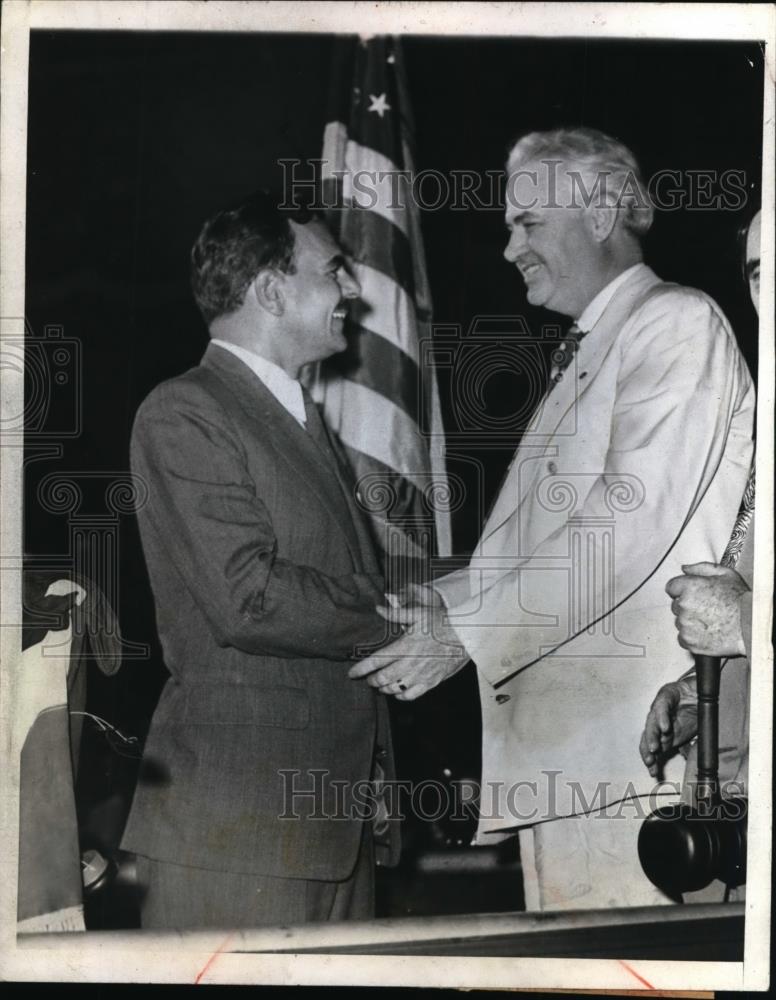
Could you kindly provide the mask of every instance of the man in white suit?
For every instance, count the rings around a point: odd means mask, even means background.
[[[577,321],[553,359],[552,383],[517,451],[469,566],[435,583],[436,594],[414,594],[418,604],[392,612],[410,628],[399,640],[349,672],[399,699],[415,699],[472,660],[477,667],[483,715],[483,768],[477,843],[494,843],[519,829],[527,909],[588,908],[654,904],[669,901],[642,875],[635,844],[641,819],[655,804],[655,791],[675,797],[681,780],[656,789],[637,752],[645,698],[692,665],[690,655],[678,646],[664,583],[683,563],[721,558],[746,481],[752,452],[753,386],[729,325],[715,303],[702,292],[662,282],[642,260],[641,240],[653,221],[637,163],[628,148],[597,130],[580,128],[528,134],[515,145],[508,160],[507,257],[526,281],[529,301]]]

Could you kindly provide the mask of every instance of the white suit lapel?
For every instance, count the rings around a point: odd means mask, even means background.
[[[639,299],[661,281],[648,266],[642,265],[616,292],[598,321],[582,340],[573,363],[567,370],[564,378],[542,401],[524,434],[482,535],[480,545],[500,528],[517,510],[543,467],[540,457],[551,457],[558,452],[552,438],[560,433],[574,435],[579,402],[594,383],[623,326],[633,311]]]

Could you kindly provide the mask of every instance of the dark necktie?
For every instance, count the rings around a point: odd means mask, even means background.
[[[321,414],[307,389],[303,387],[302,389],[306,416],[306,430],[328,458],[330,458],[332,448],[325,428]]]
[[[303,393],[306,415],[306,429],[322,453],[324,459],[338,479],[341,488],[348,498],[349,504],[357,503],[358,492],[356,488],[353,471],[339,444],[336,439],[336,435],[330,435],[321,412],[307,390],[303,387]]]
[[[578,349],[581,339],[585,336],[587,331],[581,331],[575,322],[569,329],[565,336],[564,340],[552,354],[552,360],[553,364],[551,381],[548,390],[548,394],[562,379],[565,371],[571,363]]]
[[[364,552],[372,553],[374,548],[368,531],[363,524],[365,515],[358,502],[358,492],[355,485],[353,472],[334,435],[330,437],[321,412],[306,388],[302,389],[306,415],[306,429],[310,436],[318,447],[324,461],[337,481],[351,514],[351,523],[350,528],[354,534],[359,554],[358,559],[357,572],[363,572]]]

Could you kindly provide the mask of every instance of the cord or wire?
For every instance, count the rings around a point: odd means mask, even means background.
[[[137,747],[139,743],[138,737],[134,736],[126,736],[121,731],[106,720],[92,713],[84,711],[72,711],[68,714],[75,715],[84,716],[92,720],[97,726],[102,733],[104,733],[108,742],[111,747],[118,755],[135,759],[139,758],[140,754],[134,753],[123,753],[121,745],[122,744],[126,747]],[[121,741],[121,744],[115,743],[112,738],[113,734]]]
[[[138,740],[137,736],[125,736],[119,729],[100,717],[85,711],[71,711],[69,715],[78,715],[85,716],[91,719],[97,724],[101,731],[105,732],[110,731],[114,733],[125,743],[129,745],[137,744]]]

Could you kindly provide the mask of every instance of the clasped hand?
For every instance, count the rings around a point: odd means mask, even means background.
[[[698,732],[696,678],[692,673],[678,680],[665,684],[659,690],[649,710],[640,742],[639,750],[643,761],[651,776],[658,778],[664,761],[678,749],[684,753],[689,747],[689,743]]]
[[[666,586],[666,591],[673,599],[671,607],[674,614],[679,644],[693,653],[721,657],[745,655],[745,646],[741,626],[741,598],[750,588],[735,570],[710,563],[698,563],[682,567],[684,575],[672,578]]]
[[[383,693],[394,696],[399,700],[410,701],[419,697],[460,670],[469,659],[448,622],[444,605],[436,591],[427,586],[412,585],[398,595],[390,595],[388,604],[378,607],[378,611],[388,622],[405,627],[405,633],[392,643],[353,666],[348,675],[353,679],[362,679]]]
[[[746,652],[741,627],[741,598],[749,589],[742,577],[733,569],[706,562],[682,566],[684,575],[669,579],[665,589],[673,599],[671,607],[674,614],[679,644],[693,653],[721,657],[739,656]],[[640,754],[651,775],[657,778],[663,761],[678,749],[685,752],[691,739],[697,734],[697,694],[695,674],[689,674],[677,681],[666,684],[659,690],[650,708],[640,742]]]

